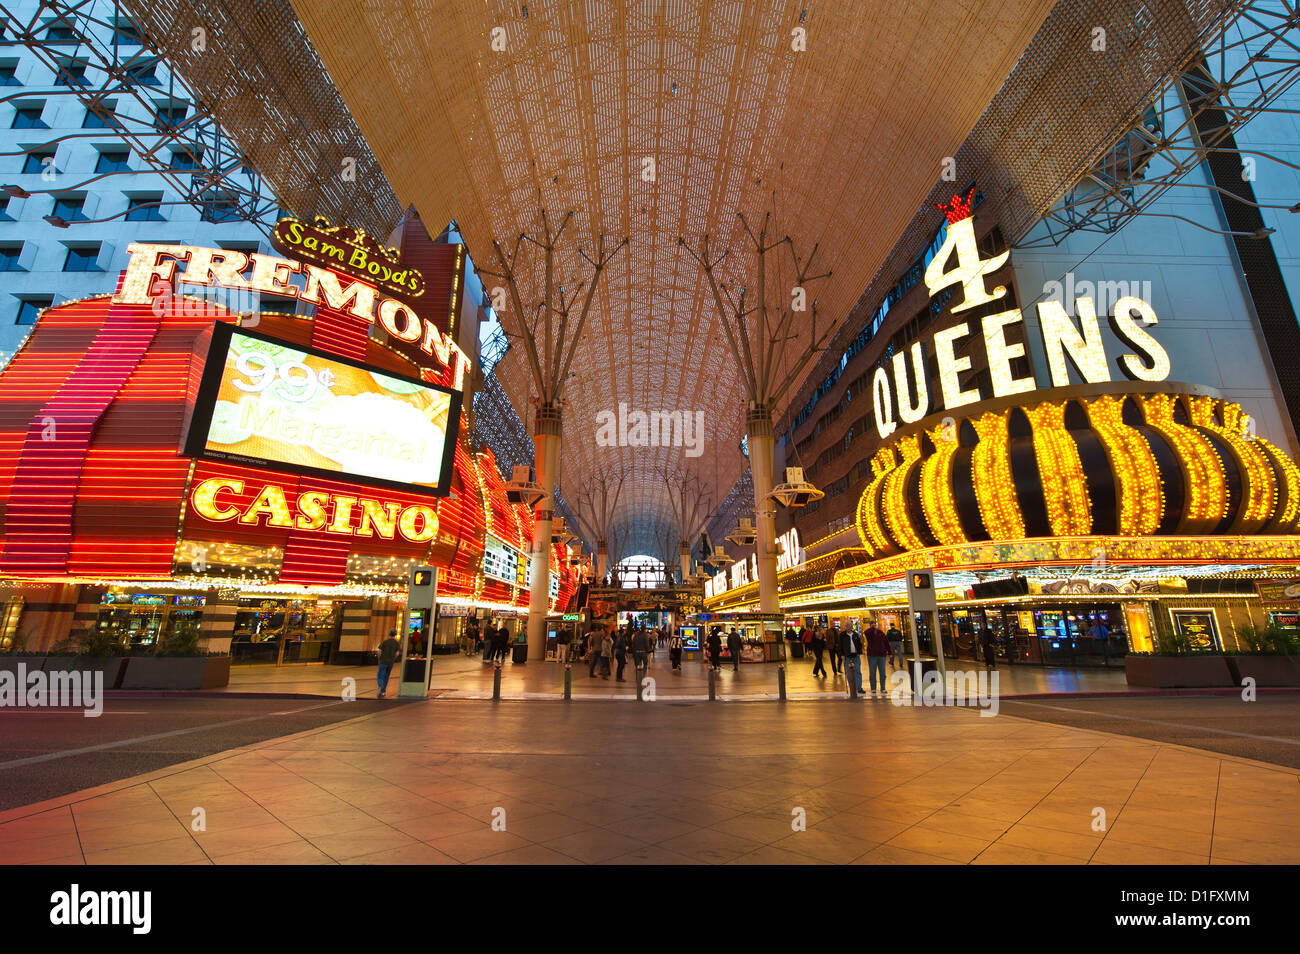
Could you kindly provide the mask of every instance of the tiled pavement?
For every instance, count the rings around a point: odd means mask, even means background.
[[[860,703],[710,704],[398,703],[381,712],[0,814],[0,863],[174,864],[361,863],[1159,863],[1300,863],[1299,775],[1293,770],[1183,747],[961,709],[908,709],[873,700]],[[196,807],[206,814],[206,831],[191,828]],[[793,830],[801,809],[807,830]]]
[[[375,668],[314,665],[233,667],[229,691],[278,692],[338,695],[343,677],[354,677],[358,696],[371,699],[376,695]],[[1107,692],[1128,690],[1123,669],[1061,669],[1004,665],[998,670],[1002,695],[1060,692]],[[488,699],[492,696],[493,667],[472,656],[435,656],[431,690],[444,698]],[[502,669],[502,697],[508,699],[559,699],[563,691],[563,668],[552,660],[516,665],[507,661]],[[725,665],[717,680],[716,693],[723,702],[778,698],[777,664],[743,664],[737,673]],[[680,671],[673,673],[665,650],[654,655],[648,670],[659,698],[707,699],[707,667],[700,661],[686,661]],[[843,675],[813,678],[808,660],[790,660],[787,665],[787,694],[794,699],[847,695],[847,684]],[[579,663],[572,668],[572,695],[574,699],[635,699],[634,673],[629,659],[624,682],[590,677],[587,667]],[[970,660],[948,660],[949,670],[983,668]]]

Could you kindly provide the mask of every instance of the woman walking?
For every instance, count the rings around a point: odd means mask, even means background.
[[[819,627],[815,627],[812,631],[810,646],[815,658],[815,663],[812,672],[814,676],[819,675],[823,678],[827,675],[823,659],[823,654],[826,648],[826,641],[824,631]]]

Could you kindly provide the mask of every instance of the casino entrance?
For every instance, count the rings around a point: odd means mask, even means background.
[[[232,665],[311,663],[326,663],[331,661],[338,644],[343,602],[334,600],[267,598],[256,596],[239,599],[231,645]]]

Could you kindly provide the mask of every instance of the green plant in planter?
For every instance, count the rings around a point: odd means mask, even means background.
[[[128,652],[121,637],[106,629],[93,629],[83,634],[78,641],[80,652],[84,655],[94,657],[114,657],[124,655]]]
[[[192,629],[186,629],[159,640],[155,650],[155,655],[167,657],[207,656],[207,652],[199,647],[199,637],[198,632]]]
[[[15,655],[24,655],[28,654],[27,646],[30,640],[30,633],[23,631],[16,631],[9,639],[4,646],[3,650],[6,654]]]
[[[1150,655],[1163,656],[1178,656],[1200,654],[1204,652],[1195,648],[1190,639],[1186,634],[1172,630],[1165,633],[1157,634],[1154,639],[1155,651]]]
[[[1300,634],[1284,629],[1274,620],[1270,620],[1267,626],[1261,629],[1253,623],[1241,629],[1240,638],[1246,643],[1248,654],[1293,656],[1300,652]]]

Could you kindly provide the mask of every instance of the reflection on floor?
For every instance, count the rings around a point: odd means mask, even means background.
[[[1300,772],[1166,743],[958,708],[900,708],[876,698],[859,704],[713,705],[680,701],[647,705],[484,702],[398,704],[327,728],[251,745],[36,805],[0,813],[0,863],[179,864],[393,863],[936,863],[1300,863],[1300,826],[1293,811]],[[196,807],[206,814],[206,831],[191,829]]]
[[[356,694],[364,699],[376,697],[375,667],[303,666],[232,667],[229,691],[283,692],[338,696],[346,678],[354,679]],[[1123,670],[1072,670],[1002,665],[999,669],[999,692],[1003,696],[1059,692],[1114,692],[1128,689]],[[492,698],[493,668],[476,656],[435,656],[431,690],[441,697]],[[563,689],[563,667],[553,660],[517,664],[507,661],[502,668],[502,697],[508,699],[561,698]],[[656,696],[690,700],[708,698],[708,667],[701,661],[686,661],[679,672],[672,671],[665,650],[653,655],[647,671]],[[736,673],[728,665],[717,675],[716,690],[719,700],[734,701],[778,698],[777,664],[742,664]],[[809,660],[792,660],[787,663],[787,695],[793,699],[842,697],[848,694],[847,680],[829,669],[827,678],[813,677]],[[580,662],[572,667],[572,698],[577,699],[635,699],[635,674],[629,657],[623,682],[617,682],[614,671],[608,680],[589,676],[589,668]],[[982,671],[982,667],[968,660],[948,660],[949,673]],[[864,688],[870,688],[869,677],[864,673]]]

